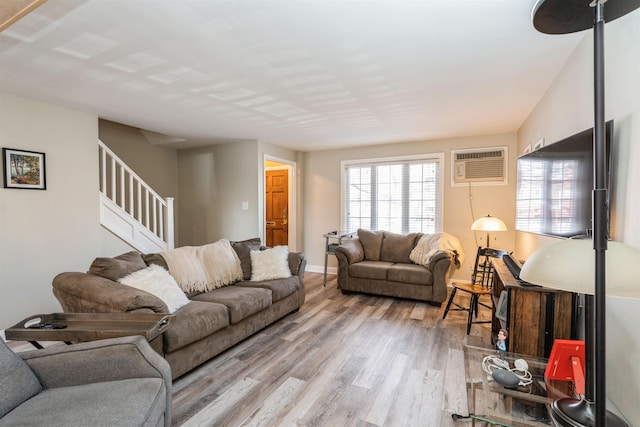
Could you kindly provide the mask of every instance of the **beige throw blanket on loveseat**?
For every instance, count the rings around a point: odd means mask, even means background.
[[[455,267],[459,268],[464,261],[465,255],[459,240],[454,236],[450,234],[442,232],[443,233],[426,234],[422,236],[410,254],[410,260],[419,265],[428,266],[433,255],[440,251],[446,251],[452,254]],[[452,273],[453,269],[451,269],[450,274]]]
[[[243,278],[240,260],[231,246],[229,240],[222,239],[217,242],[201,246],[186,246],[159,253],[166,261],[169,271],[183,291],[187,293],[210,291],[238,281]]]

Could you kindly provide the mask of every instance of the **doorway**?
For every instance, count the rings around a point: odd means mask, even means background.
[[[264,201],[264,229],[265,245],[272,247],[280,245],[289,246],[289,250],[295,250],[295,222],[294,179],[295,163],[265,156]]]

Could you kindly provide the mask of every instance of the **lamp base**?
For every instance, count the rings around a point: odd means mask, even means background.
[[[551,416],[556,426],[565,427],[590,427],[595,426],[595,403],[590,402],[583,398],[579,400],[565,398],[553,401],[551,407]],[[626,422],[615,414],[607,410],[606,415],[606,427],[631,427]]]

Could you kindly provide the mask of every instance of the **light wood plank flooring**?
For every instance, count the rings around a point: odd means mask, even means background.
[[[443,309],[422,302],[360,294],[343,295],[336,287],[336,276],[329,275],[326,288],[322,286],[323,274],[305,273],[306,300],[299,312],[289,315],[173,382],[173,426],[328,426],[374,427],[379,426],[439,426],[470,425],[459,420],[456,425],[450,415],[454,413],[467,414],[467,397],[462,346],[470,339],[474,345],[491,345],[489,324],[473,325],[470,336],[466,336],[466,312],[453,311],[442,321]],[[10,342],[10,347],[16,351],[33,350],[30,343]],[[62,343],[43,343],[47,346]]]
[[[454,426],[451,413],[466,413],[467,405],[462,346],[469,338],[476,344],[491,345],[489,325],[473,325],[470,338],[465,335],[466,312],[452,312],[442,321],[443,309],[422,302],[358,294],[343,295],[336,288],[336,277],[331,275],[326,287],[322,286],[323,275],[316,273],[305,273],[307,298],[300,311],[284,318],[177,380],[173,384],[173,426]]]

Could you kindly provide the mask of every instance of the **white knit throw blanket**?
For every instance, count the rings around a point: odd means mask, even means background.
[[[239,258],[227,239],[222,239],[214,243],[196,247],[190,246],[182,247],[167,251],[160,252],[169,267],[169,271],[183,291],[187,293],[209,291],[242,280],[243,275]]]
[[[459,240],[453,235],[444,232],[442,233],[426,234],[422,236],[410,254],[410,259],[417,264],[428,266],[431,258],[431,257],[441,250],[448,251],[457,255],[456,266],[458,269],[464,261],[465,255]]]

